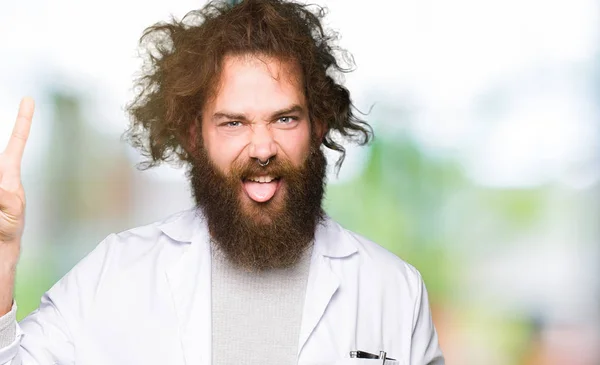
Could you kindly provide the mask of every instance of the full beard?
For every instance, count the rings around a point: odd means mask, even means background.
[[[321,205],[324,194],[326,159],[319,147],[313,141],[310,153],[300,167],[294,167],[286,160],[275,157],[271,158],[269,165],[261,168],[256,160],[236,161],[232,166],[230,173],[225,175],[214,165],[204,148],[200,148],[189,172],[193,195],[197,206],[204,214],[214,246],[233,264],[248,271],[260,271],[275,268],[283,268],[292,266],[301,258],[303,253],[312,243],[317,225],[322,221],[324,214]],[[263,203],[256,202],[244,195],[242,184],[245,177],[256,175],[258,173],[267,174],[280,177],[282,184],[273,198]]]

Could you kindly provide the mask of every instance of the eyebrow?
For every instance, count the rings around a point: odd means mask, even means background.
[[[233,120],[239,120],[244,121],[248,120],[247,115],[238,113],[224,111],[220,111],[213,114],[212,120],[217,121],[222,119]],[[305,114],[305,110],[301,105],[295,104],[291,106],[277,111],[271,114],[271,119],[276,119],[289,114],[296,113],[300,113]]]

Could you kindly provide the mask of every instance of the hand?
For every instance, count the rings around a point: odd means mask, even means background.
[[[25,200],[25,195],[21,180],[21,160],[29,133],[34,109],[34,101],[30,98],[23,98],[20,104],[17,118],[14,126],[13,131],[5,151],[0,154],[0,249],[6,248],[15,253],[15,261],[18,255],[21,237],[24,226]],[[7,259],[7,257],[3,257],[2,260]]]

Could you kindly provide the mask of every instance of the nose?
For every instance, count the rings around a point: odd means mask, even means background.
[[[254,125],[252,137],[249,148],[249,155],[250,157],[264,162],[275,156],[277,153],[277,146],[274,140],[272,133],[270,129],[267,125],[259,124],[261,125]]]

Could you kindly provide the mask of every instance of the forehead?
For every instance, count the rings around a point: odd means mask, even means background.
[[[223,109],[251,113],[267,112],[287,107],[294,104],[305,105],[305,100],[302,85],[302,78],[300,68],[296,63],[267,56],[252,55],[234,56],[229,55],[224,58],[222,69],[214,101],[214,106],[216,110]]]

